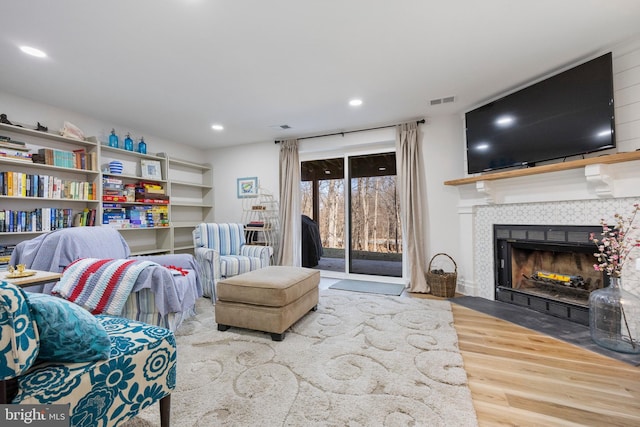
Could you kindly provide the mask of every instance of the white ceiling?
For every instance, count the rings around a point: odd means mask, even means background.
[[[385,0],[121,0],[99,1],[75,0],[16,0],[3,2],[0,11],[0,92],[10,93],[196,147],[209,148],[373,127],[426,117],[462,112],[502,93],[640,36],[640,1],[636,0]],[[19,52],[18,45],[29,45],[44,50],[49,56],[41,60]],[[430,99],[455,96],[456,102],[432,107]],[[365,102],[358,108],[349,107],[348,100],[357,96]],[[225,125],[221,133],[210,129],[213,122]],[[285,124],[292,127],[287,131],[276,128]]]

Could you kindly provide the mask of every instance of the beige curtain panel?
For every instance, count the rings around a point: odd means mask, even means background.
[[[298,140],[285,140],[280,143],[280,157],[279,178],[280,186],[279,190],[280,202],[280,215],[281,227],[279,251],[277,259],[277,265],[296,266],[301,266],[301,223],[300,200],[300,181],[301,177],[299,159]]]
[[[424,173],[418,138],[419,129],[416,122],[398,125],[396,137],[396,155],[400,210],[403,234],[405,238],[406,247],[403,252],[409,267],[409,292],[426,293],[431,292],[425,277],[426,267],[425,248],[426,237],[424,231],[428,222],[427,212],[423,209],[422,204],[426,197],[426,192],[424,188]]]

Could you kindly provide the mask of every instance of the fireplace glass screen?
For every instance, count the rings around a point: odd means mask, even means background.
[[[571,303],[587,306],[590,292],[603,287],[602,273],[595,271],[593,267],[594,257],[592,253],[576,252],[577,251],[563,252],[544,250],[538,250],[522,248],[512,245],[511,250],[511,260],[512,288],[528,293]]]
[[[600,226],[556,226],[534,225],[494,225],[495,270],[496,276],[495,288],[497,300],[523,306],[542,312],[588,325],[589,297],[591,292],[606,286],[604,274],[594,270],[596,245],[590,240],[590,234],[601,231]]]

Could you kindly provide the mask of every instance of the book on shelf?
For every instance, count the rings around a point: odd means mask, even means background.
[[[82,212],[79,212],[74,215],[73,224],[74,227],[81,226],[94,226],[95,222],[96,210],[92,209],[85,208]]]
[[[122,185],[123,184],[123,180],[119,178],[115,178],[110,176],[107,176],[103,177],[103,185],[106,184]]]
[[[126,196],[112,195],[103,195],[102,197],[103,201],[112,202],[126,202],[127,200]]]
[[[97,157],[96,153],[86,153],[86,149],[80,149],[69,151],[46,148],[38,149],[35,161],[37,163],[41,163],[54,166],[77,169],[88,170],[96,170]],[[87,156],[89,156],[89,161],[87,161]]]
[[[0,232],[26,232],[49,231],[73,226],[74,216],[73,210],[68,208],[56,208],[47,207],[36,209],[31,211],[17,210],[8,210],[4,209],[0,210]]]
[[[15,244],[10,244],[6,245],[0,245],[0,255],[3,256],[11,256],[12,253],[16,246]]]
[[[122,184],[107,183],[103,183],[103,189],[107,189],[122,190],[123,188]]]
[[[162,188],[149,188],[145,187],[144,192],[147,194],[161,195],[165,195],[165,190]]]
[[[95,192],[95,184],[87,181],[65,180],[53,176],[33,174],[13,171],[0,172],[0,195],[19,197],[33,197],[80,200],[95,200],[94,196]]]
[[[0,157],[9,159],[14,160],[18,160],[28,162],[32,162],[32,157],[30,154],[15,152],[9,152],[0,150]]]
[[[155,183],[151,183],[143,181],[140,181],[136,187],[136,192],[139,193],[158,195],[166,195],[165,190],[163,186],[159,184]],[[158,197],[161,198],[163,197]]]
[[[130,228],[130,224],[129,220],[125,218],[120,218],[122,219],[111,219],[106,222],[103,221],[103,225],[115,228]]]
[[[163,189],[162,185],[155,183],[148,182],[144,181],[140,181],[138,186],[147,189],[152,189],[161,190]]]
[[[41,157],[40,158],[44,159],[44,164],[51,165],[53,165],[53,150],[51,149],[41,148],[43,149],[39,149],[37,154]]]
[[[6,149],[24,152],[27,152],[31,149],[27,148],[26,143],[13,140],[0,140],[0,149]]]
[[[11,255],[16,245],[12,244],[8,245],[0,245],[0,271],[4,271],[8,269],[8,266],[10,261]]]
[[[83,170],[87,169],[86,153],[86,149],[77,149],[73,151],[74,167],[77,169],[83,169]]]
[[[117,190],[103,189],[103,196],[126,196],[124,195],[122,190]]]
[[[136,201],[137,201],[145,199],[152,199],[163,200],[168,201],[170,196],[163,194],[150,193],[145,190],[138,188],[136,188],[135,197]]]
[[[89,160],[90,158],[89,165],[90,166],[89,170],[96,171],[98,170],[97,161],[97,153],[95,152],[90,152],[89,155]]]
[[[26,146],[26,143],[21,141],[14,140],[10,137],[4,135],[0,135],[0,142],[10,142],[17,145],[22,146]]]
[[[169,200],[155,199],[148,198],[140,199],[136,198],[136,202],[154,204],[169,204]]]

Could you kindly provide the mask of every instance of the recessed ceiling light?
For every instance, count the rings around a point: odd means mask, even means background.
[[[20,49],[23,52],[32,56],[38,57],[41,58],[47,57],[47,54],[41,50],[32,47],[26,46],[21,46]]]
[[[220,131],[224,129],[225,128],[221,125],[217,124],[213,124],[211,127],[213,130]]]
[[[362,105],[362,100],[360,99],[353,99],[349,101],[349,105],[352,106],[358,106]]]

